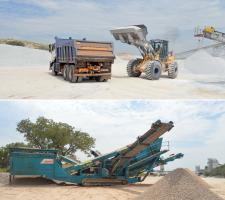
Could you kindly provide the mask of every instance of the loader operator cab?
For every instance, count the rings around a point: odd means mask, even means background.
[[[167,58],[168,54],[168,41],[164,40],[157,39],[153,40],[150,40],[150,42],[153,48],[156,53],[159,53],[160,60],[163,60]]]

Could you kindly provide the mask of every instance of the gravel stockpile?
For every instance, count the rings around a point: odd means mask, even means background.
[[[197,75],[206,74],[204,75],[223,76],[225,75],[225,59],[221,57],[214,57],[205,51],[203,50],[199,50],[201,51],[198,51],[186,59],[184,61],[184,67],[186,71],[186,72]]]
[[[190,171],[186,169],[177,169],[172,172],[161,179],[155,184],[153,186],[149,187],[149,189],[137,198],[135,199],[148,200],[222,200],[222,199],[211,191],[210,190],[208,184],[204,182],[201,178],[198,177]]]

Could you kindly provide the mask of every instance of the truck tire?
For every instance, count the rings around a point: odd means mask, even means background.
[[[106,82],[108,79],[102,76],[98,76],[95,78],[96,82]]]
[[[143,59],[135,58],[137,59],[133,59],[128,62],[127,67],[127,73],[129,77],[138,77],[142,74],[140,73],[142,72],[135,70],[136,65],[137,67],[138,65],[141,61]]]
[[[77,81],[77,76],[74,76],[74,66],[72,66],[70,65],[68,69],[68,80],[72,83],[76,83]]]
[[[78,75],[77,79],[77,83],[78,83],[82,82],[83,78],[84,77],[79,77]]]
[[[172,79],[175,79],[177,77],[178,71],[178,66],[177,62],[174,62],[170,64],[168,70],[168,77]]]
[[[63,71],[63,76],[64,80],[68,80],[68,72],[69,68],[68,65],[65,65]]]
[[[54,62],[51,67],[52,71],[52,75],[57,76],[58,74],[57,70],[56,72],[56,67]]]
[[[150,80],[158,80],[160,78],[161,74],[161,63],[159,61],[155,60],[156,61],[147,61],[145,64],[145,70],[146,78]]]

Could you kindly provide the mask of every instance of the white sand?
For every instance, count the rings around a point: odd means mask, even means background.
[[[192,73],[190,74],[195,74],[199,75],[200,74],[204,74],[216,76],[224,76],[225,78],[225,59],[224,59],[220,57],[214,57],[205,51],[204,50],[200,50],[186,59],[184,62],[184,66],[187,72]]]
[[[50,60],[50,54],[48,51],[33,49],[28,48],[24,47],[14,46],[5,45],[1,44],[0,47],[0,68],[3,67],[39,67],[48,65]]]
[[[81,83],[72,84],[63,80],[62,76],[52,76],[49,70],[49,62],[50,56],[47,51],[35,50],[22,47],[16,47],[4,45],[0,45],[0,86],[0,98],[5,99],[90,99],[172,99],[213,98],[225,98],[225,75],[218,70],[212,75],[207,70],[207,73],[201,73],[203,68],[201,64],[202,61],[204,67],[208,62],[204,63],[206,57],[200,62],[196,59],[188,59],[184,61],[178,61],[180,66],[180,72],[177,79],[172,80],[167,78],[167,75],[163,75],[161,79],[157,81],[152,81],[141,78],[131,78],[127,76],[126,69],[126,65],[128,61],[117,57],[112,68],[112,79],[104,83],[100,83],[89,81],[85,81]],[[193,71],[192,66],[199,67],[200,69],[197,74]],[[221,63],[220,68],[221,71],[223,67]],[[214,56],[209,58],[213,60]]]

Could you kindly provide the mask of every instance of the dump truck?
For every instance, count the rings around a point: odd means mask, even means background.
[[[173,122],[169,122],[165,123],[158,120],[152,124],[150,129],[145,133],[137,138],[134,142],[122,148],[106,154],[102,154],[94,150],[90,153],[95,157],[85,162],[79,163],[65,156],[59,154],[58,150],[50,149],[45,150],[41,149],[15,148],[11,149],[10,156],[10,180],[12,183],[15,176],[38,176],[61,183],[70,183],[78,185],[105,185],[124,184],[142,182],[149,174],[155,168],[161,165],[164,165],[170,162],[183,157],[183,153],[174,154],[168,157],[163,157],[160,155],[167,153],[169,150],[169,143],[163,144],[163,138],[160,138],[163,134],[171,130],[174,126]]]
[[[71,39],[73,38],[65,39],[55,37],[55,43],[49,45],[49,51],[52,56],[50,63],[50,69],[54,75],[62,74],[65,80],[67,80],[73,83],[80,82],[85,78],[93,79],[99,82],[104,82],[111,78],[111,66],[114,61],[115,57],[113,51],[113,44],[110,42],[88,41],[85,39],[81,40]]]
[[[178,71],[178,64],[175,60],[175,56],[171,50],[169,53],[168,41],[160,39],[158,39],[147,41],[146,37],[148,33],[146,25],[140,24],[142,25],[135,25],[124,27],[117,28],[110,30],[111,33],[115,39],[128,44],[137,47],[141,54],[142,58],[138,58],[130,60],[127,65],[127,73],[129,77],[139,77],[143,73],[145,73],[147,79],[152,80],[158,80],[163,72],[167,72],[169,78],[174,79],[177,77]]]

